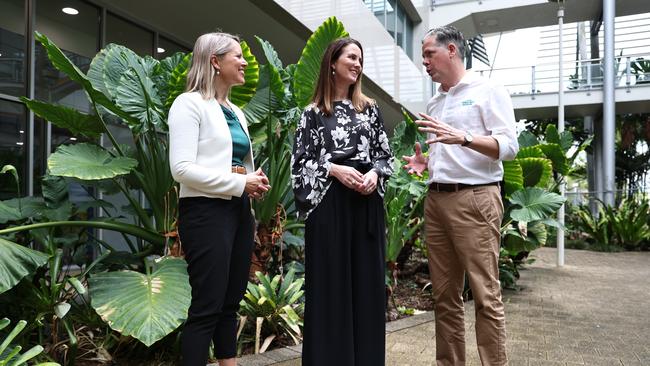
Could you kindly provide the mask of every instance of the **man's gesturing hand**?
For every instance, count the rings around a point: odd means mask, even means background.
[[[437,143],[438,142],[446,144],[464,144],[466,132],[455,128],[423,113],[419,113],[420,116],[425,119],[416,121],[414,122],[420,126],[417,130],[424,132],[434,134],[435,137],[426,141],[427,144]]]

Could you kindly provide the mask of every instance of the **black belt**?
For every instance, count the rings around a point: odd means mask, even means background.
[[[429,185],[429,191],[440,192],[456,192],[464,189],[481,187],[486,186],[499,186],[499,182],[494,182],[479,184],[474,184],[452,183],[438,183],[434,182]]]

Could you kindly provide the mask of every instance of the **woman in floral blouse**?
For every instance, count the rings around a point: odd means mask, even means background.
[[[348,37],[331,42],[324,55],[317,85],[312,102],[303,112],[296,134],[292,162],[292,179],[296,205],[305,222],[306,266],[306,290],[304,339],[302,362],[303,366],[326,365],[356,366],[371,365],[384,365],[385,331],[385,228],[383,202],[384,184],[393,171],[391,153],[382,118],[376,103],[361,92],[363,52],[359,42]]]

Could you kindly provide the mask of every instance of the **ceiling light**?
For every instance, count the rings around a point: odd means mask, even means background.
[[[158,47],[157,50],[158,53],[164,53],[165,51],[165,49],[160,47]]]
[[[77,9],[70,7],[65,7],[60,10],[66,14],[71,15],[75,15],[79,14],[79,11]]]

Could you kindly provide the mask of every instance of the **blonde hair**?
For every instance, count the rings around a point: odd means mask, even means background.
[[[198,91],[205,100],[215,96],[215,80],[217,75],[215,69],[211,64],[211,56],[214,55],[220,57],[233,50],[231,39],[239,43],[239,37],[226,33],[213,32],[204,34],[198,37],[194,46],[192,58],[192,63],[187,75],[186,92]]]
[[[323,56],[320,69],[319,76],[313,96],[312,101],[326,116],[330,116],[333,109],[333,102],[335,89],[334,84],[334,77],[332,74],[332,66],[342,54],[343,48],[351,44],[357,45],[361,51],[361,65],[363,69],[363,49],[360,43],[356,40],[347,37],[335,40],[329,44]],[[347,97],[351,100],[352,104],[357,112],[361,112],[370,105],[375,103],[374,100],[366,96],[362,91],[362,73],[360,73],[355,83],[350,86]]]

